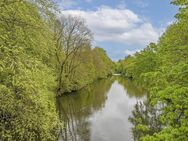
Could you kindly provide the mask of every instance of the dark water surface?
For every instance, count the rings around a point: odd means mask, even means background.
[[[145,97],[145,92],[140,88],[130,81],[120,77],[114,77],[107,79],[98,81],[91,85],[75,93],[72,93],[66,96],[63,96],[57,99],[57,107],[59,114],[61,120],[64,121],[64,127],[61,131],[60,138],[59,136],[59,141],[132,141],[133,139],[131,129],[132,125],[128,119],[131,115],[135,105],[138,101],[142,101]]]

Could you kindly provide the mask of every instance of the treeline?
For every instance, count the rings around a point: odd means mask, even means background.
[[[103,78],[110,74],[113,63],[107,56],[104,50],[100,48],[91,48],[92,37],[92,33],[87,27],[82,19],[69,16],[59,16],[57,5],[51,0],[36,0],[32,1],[26,0],[1,0],[0,3],[0,140],[4,141],[13,140],[34,140],[38,141],[43,140],[55,141],[59,132],[58,129],[61,124],[58,118],[55,107],[55,96],[60,95],[66,92],[77,90],[99,78]]]
[[[80,17],[60,16],[56,22],[55,28],[54,30],[56,42],[55,43],[55,56],[57,61],[56,65],[58,86],[57,93],[61,94],[65,92],[69,92],[73,90],[77,90],[99,78],[104,78],[112,73],[112,69],[113,63],[108,57],[106,53],[102,48],[96,47],[92,50],[91,44],[92,38],[92,34],[86,25],[83,19],[80,18]]]
[[[160,141],[164,140],[169,141],[184,141],[188,139],[188,71],[188,0],[173,0],[172,3],[180,7],[178,14],[176,16],[176,20],[173,24],[169,26],[164,34],[160,38],[157,44],[152,43],[148,45],[145,49],[140,52],[137,52],[135,55],[126,57],[124,60],[120,60],[117,64],[117,71],[121,73],[125,76],[143,85],[147,89],[149,93],[147,102],[137,104],[133,113],[133,117],[129,118],[134,125],[133,132],[135,136],[135,140],[152,141]]]

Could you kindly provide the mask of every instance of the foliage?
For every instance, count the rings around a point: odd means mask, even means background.
[[[124,60],[119,61],[118,64],[119,67],[117,69],[119,72],[125,75],[130,78],[140,80],[141,73],[144,73],[156,70],[156,69],[158,65],[157,63],[158,63],[156,55],[157,46],[153,43],[152,43],[148,46],[143,51],[135,53],[135,56],[129,56]]]
[[[112,63],[105,53],[102,49],[91,49],[91,41],[92,37],[90,31],[85,25],[84,21],[82,19],[71,17],[65,18],[60,22],[55,21],[56,17],[57,7],[53,0],[37,0],[33,1],[21,0],[4,0],[0,2],[0,104],[0,140],[17,140],[21,141],[30,140],[34,140],[39,141],[44,140],[53,141],[57,139],[59,132],[59,125],[61,125],[56,111],[55,102],[56,90],[62,89],[61,94],[64,92],[68,92],[79,89],[99,78],[107,76],[110,72]],[[100,62],[100,66],[95,62],[96,60]],[[66,26],[62,26],[64,23]]]
[[[77,90],[94,81],[97,79],[106,77],[112,72],[113,64],[111,60],[108,57],[106,53],[102,48],[96,47],[92,50],[91,44],[92,38],[92,34],[86,25],[83,19],[77,17],[67,16],[61,16],[56,23],[57,27],[55,29],[56,45],[55,43],[56,51],[56,58],[57,66],[56,64],[57,78],[58,85],[57,90],[57,95],[61,95],[66,92],[69,92]]]
[[[50,31],[50,27],[48,24],[48,20],[50,20],[52,15],[49,15],[49,11],[51,11],[51,7],[47,7],[50,5],[45,5],[42,0],[31,3],[20,0],[18,1],[0,1],[0,6],[0,70],[0,140],[55,140],[56,136],[58,121],[54,101],[53,90],[56,85],[53,68],[51,64],[51,59],[53,51],[51,47],[53,46],[52,34]],[[54,4],[49,1],[48,0],[46,4]],[[42,9],[40,5],[44,6]],[[45,15],[46,19],[43,19]]]
[[[135,107],[135,110],[131,119],[134,125],[133,131],[138,134],[137,135],[135,140],[152,141],[167,140],[182,141],[188,139],[187,133],[188,129],[188,88],[187,90],[188,84],[188,45],[188,25],[187,21],[188,13],[188,4],[186,0],[175,0],[171,3],[181,6],[179,12],[176,16],[177,20],[173,24],[169,26],[164,34],[160,38],[158,44],[150,44],[147,48],[140,52],[137,52],[134,56],[129,56],[123,60],[119,61],[117,64],[117,70],[127,77],[128,77],[141,84],[145,86],[149,92],[149,97],[147,102],[154,112],[158,113],[157,115],[151,114],[142,115],[145,113],[144,108]],[[154,117],[156,117],[161,127],[159,130],[154,130],[148,127],[147,121],[153,120]],[[140,120],[138,119],[143,116],[148,120]],[[141,104],[140,107],[144,107]],[[153,125],[151,123],[149,126]]]

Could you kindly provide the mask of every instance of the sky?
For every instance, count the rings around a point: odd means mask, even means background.
[[[174,16],[178,12],[178,7],[170,4],[170,0],[61,0],[60,6],[61,8],[62,14],[68,15],[77,16],[84,18],[86,22],[86,24],[92,32],[94,36],[93,46],[97,46],[101,47],[106,50],[107,54],[112,60],[116,61],[125,57],[125,56],[134,54],[136,52],[141,50],[147,46],[151,42],[157,43],[158,40],[167,27],[175,21]]]

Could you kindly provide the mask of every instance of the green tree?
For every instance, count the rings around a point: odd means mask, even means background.
[[[159,130],[153,132],[150,128],[145,128],[145,122],[146,121],[142,120],[137,123],[137,117],[132,119],[136,124],[132,131],[139,131],[143,132],[135,139],[138,140],[151,141],[155,140],[158,141],[162,140],[183,141],[188,139],[187,133],[188,129],[188,121],[187,123],[188,115],[188,97],[187,93],[188,81],[188,43],[188,25],[187,21],[188,17],[188,4],[187,0],[175,0],[171,2],[176,5],[180,6],[180,10],[176,16],[177,20],[173,24],[169,26],[164,34],[160,38],[158,44],[150,44],[147,48],[140,52],[135,54],[134,56],[130,56],[123,60],[119,62],[118,66],[121,66],[121,71],[126,77],[130,77],[134,80],[141,83],[145,87],[146,87],[149,93],[148,100],[149,107],[158,108],[158,120],[162,126]],[[138,108],[136,108],[134,113],[138,113]],[[152,120],[153,116],[148,117]],[[139,124],[141,128],[137,128]],[[143,130],[147,129],[146,132]]]
[[[55,140],[58,121],[54,103],[53,91],[55,84],[54,72],[51,61],[52,53],[54,52],[52,48],[53,44],[51,29],[48,23],[53,17],[53,13],[49,12],[53,9],[54,4],[50,1],[44,1],[40,0],[30,3],[32,2],[21,0],[12,0],[8,1],[0,1],[0,104],[0,140]]]

